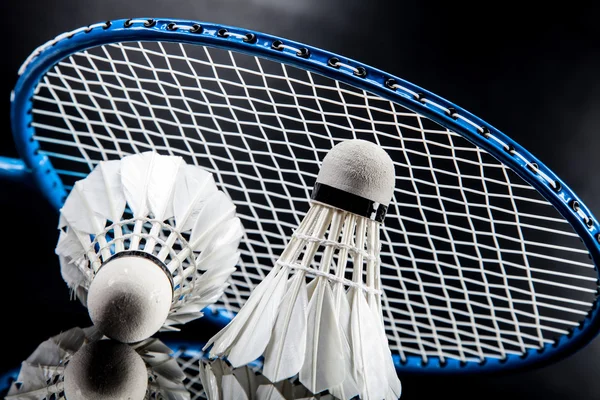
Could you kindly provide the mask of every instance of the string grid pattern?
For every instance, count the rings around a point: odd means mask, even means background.
[[[422,116],[375,95],[328,78],[281,64],[223,50],[183,44],[138,42],[110,44],[76,53],[57,64],[43,77],[34,95],[33,123],[41,153],[47,155],[68,188],[91,171],[98,162],[154,149],[162,154],[177,155],[212,172],[219,187],[232,197],[245,229],[239,267],[218,306],[235,313],[270,270],[308,209],[311,190],[325,153],[341,140],[356,138],[373,141],[387,150],[396,165],[396,188],[381,234],[381,280],[383,316],[391,349],[403,362],[407,356],[451,358],[467,362],[523,353],[551,342],[578,325],[592,308],[598,286],[594,267],[576,233],[545,199],[507,167],[459,135]]]

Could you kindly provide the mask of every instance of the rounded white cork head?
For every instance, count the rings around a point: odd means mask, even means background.
[[[112,339],[125,343],[132,343],[144,340],[155,334],[165,322],[170,310],[173,292],[171,283],[163,269],[150,259],[138,256],[123,256],[109,261],[101,267],[91,283],[88,293],[87,304],[89,314],[93,323],[103,334]]]
[[[64,391],[66,400],[93,400],[116,399],[141,400],[145,398],[148,384],[148,373],[145,364],[140,355],[128,345],[110,340],[100,340],[84,345],[71,357],[64,371]]]
[[[355,139],[341,142],[332,148],[324,159],[317,179],[318,183],[324,184],[387,206],[391,201],[395,186],[395,168],[392,160],[386,151],[379,146],[369,141]]]

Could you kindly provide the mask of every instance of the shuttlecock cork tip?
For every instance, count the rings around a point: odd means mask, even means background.
[[[125,343],[134,343],[146,339],[156,333],[166,321],[171,306],[173,293],[172,284],[164,270],[147,256],[131,255],[122,252],[120,257],[107,261],[100,269],[92,281],[88,292],[87,305],[90,317],[95,326],[105,335],[110,338]]]
[[[317,183],[321,186],[325,185],[387,207],[392,199],[395,186],[395,170],[393,161],[385,150],[379,146],[369,141],[356,139],[341,142],[332,148],[323,160],[322,166],[317,178]]]
[[[128,345],[110,340],[101,340],[84,345],[71,357],[64,371],[64,385],[65,399],[70,400],[132,399],[130,400],[145,399],[148,383],[148,374],[146,366],[140,355]]]

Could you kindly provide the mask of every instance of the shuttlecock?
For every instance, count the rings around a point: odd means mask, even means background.
[[[331,395],[314,395],[295,379],[286,379],[274,384],[261,374],[260,366],[245,366],[234,369],[223,361],[219,359],[211,361],[202,358],[200,362],[199,375],[205,395],[208,400],[334,400]]]
[[[277,382],[298,374],[300,382],[315,395],[327,390],[337,398],[348,399],[358,395],[365,400],[398,399],[401,393],[401,385],[396,373],[384,328],[381,306],[381,286],[379,272],[380,256],[379,230],[394,192],[395,174],[393,162],[383,149],[372,143],[360,140],[350,140],[338,144],[325,157],[313,191],[310,209],[291,238],[272,270],[254,290],[236,317],[207,343],[211,357],[225,357],[236,368],[264,355],[263,375],[271,381]],[[322,251],[319,257],[315,257],[320,247]],[[315,278],[307,284],[308,277]]]
[[[185,375],[176,360],[170,356],[171,349],[158,340],[153,338],[140,342],[134,346],[104,338],[94,326],[89,328],[73,328],[45,341],[23,362],[17,379],[12,384],[5,399],[14,400],[28,400],[53,398],[71,400],[88,400],[112,398],[137,400],[156,398],[179,400],[191,399],[183,383]]]
[[[235,215],[235,205],[225,193],[218,190],[211,174],[200,167],[186,164],[181,157],[157,155],[154,151],[125,157],[120,160],[102,162],[84,179],[76,183],[62,207],[59,226],[60,234],[56,250],[60,260],[62,277],[87,308],[93,323],[108,337],[126,343],[138,342],[151,336],[159,330],[177,330],[172,325],[185,323],[202,316],[201,310],[217,301],[228,285],[227,280],[235,270],[240,255],[238,248],[243,232],[241,222]]]

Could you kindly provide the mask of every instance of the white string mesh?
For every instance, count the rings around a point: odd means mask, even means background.
[[[587,252],[568,223],[535,190],[499,161],[453,132],[417,114],[377,96],[318,75],[254,57],[198,46],[164,43],[117,43],[80,52],[60,62],[45,75],[34,94],[33,125],[43,154],[47,154],[68,187],[91,171],[98,162],[152,149],[164,154],[178,155],[215,173],[217,184],[232,197],[245,228],[240,266],[219,306],[236,313],[254,287],[269,271],[308,209],[308,201],[321,161],[329,149],[342,139],[359,138],[379,143],[396,163],[396,188],[382,234],[382,265],[383,313],[392,352],[404,360],[409,356],[452,358],[474,362],[489,357],[501,358],[548,344],[584,319],[596,296],[596,274]]]

